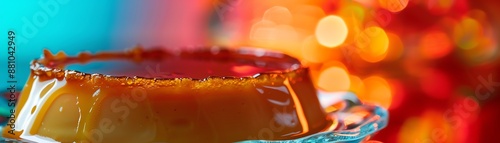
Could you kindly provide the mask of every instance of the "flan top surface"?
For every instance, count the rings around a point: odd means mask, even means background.
[[[277,79],[282,79],[294,77],[298,74],[303,73],[306,68],[301,66],[300,62],[296,59],[287,55],[277,52],[254,48],[246,48],[232,49],[216,47],[179,51],[169,51],[159,47],[147,49],[138,47],[122,52],[104,52],[93,54],[86,52],[81,53],[76,56],[68,56],[62,52],[53,55],[46,49],[42,58],[33,61],[31,69],[35,75],[42,76],[49,78],[64,78],[68,80],[82,80],[100,85],[132,85],[165,86],[173,86],[181,83],[190,84],[210,83],[227,84],[244,84],[262,82],[268,82]]]

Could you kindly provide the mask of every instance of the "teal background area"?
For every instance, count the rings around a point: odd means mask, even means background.
[[[2,47],[0,51],[0,92],[4,93],[8,86],[6,82],[8,76],[7,69],[7,40],[9,30],[16,32],[16,79],[18,83],[17,87],[20,89],[26,81],[29,74],[29,61],[40,57],[44,48],[49,49],[53,54],[61,50],[70,55],[75,55],[80,52],[87,51],[94,53],[100,51],[121,50],[131,48],[139,44],[145,47],[159,46],[172,47],[188,46],[205,42],[204,35],[208,25],[206,8],[210,1],[196,0],[173,1],[155,0],[146,1],[126,0],[109,0],[105,1],[95,0],[23,0],[7,1],[0,1],[0,47]],[[98,70],[105,67],[96,65],[90,68]]]
[[[88,51],[95,52],[104,50],[128,48],[138,43],[137,41],[112,38],[125,33],[134,33],[130,27],[135,26],[133,22],[140,18],[140,13],[126,11],[127,7],[135,6],[140,8],[140,4],[129,1],[108,1],[88,0],[84,1],[72,0],[41,0],[37,1],[25,0],[18,0],[14,1],[0,1],[0,44],[2,48],[0,55],[0,91],[4,91],[7,86],[5,82],[8,76],[7,69],[7,53],[8,31],[13,30],[16,34],[16,80],[18,81],[17,88],[22,87],[29,74],[29,65],[30,61],[41,56],[43,48],[47,48],[54,53],[61,50],[65,51],[69,55],[74,55],[82,51]],[[127,26],[115,26],[128,21]],[[118,14],[125,15],[129,15],[128,20]],[[29,26],[36,31],[28,29]]]

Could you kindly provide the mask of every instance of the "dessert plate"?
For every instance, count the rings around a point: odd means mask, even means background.
[[[375,133],[386,127],[388,120],[388,113],[386,109],[376,105],[364,104],[357,99],[356,95],[350,92],[328,92],[318,91],[318,97],[320,100],[321,104],[328,114],[333,119],[337,119],[337,121],[330,127],[321,132],[294,140],[261,140],[255,139],[239,142],[240,143],[314,143],[337,142],[360,142],[371,137]],[[261,135],[272,133],[271,129],[268,130],[264,129]],[[5,141],[0,135],[0,143]],[[5,123],[0,123],[0,130],[3,129],[1,125],[5,125]]]
[[[335,143],[339,142],[346,143],[355,143],[367,140],[375,133],[386,127],[389,115],[387,110],[378,105],[364,104],[357,99],[356,95],[350,92],[325,92],[319,91],[318,96],[322,106],[326,110],[328,115],[333,119],[338,119],[331,127],[315,134],[292,140],[251,140],[239,142],[240,143]]]

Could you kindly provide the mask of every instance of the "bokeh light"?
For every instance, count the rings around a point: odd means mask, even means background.
[[[464,17],[459,23],[459,24],[454,27],[454,40],[456,45],[461,48],[466,50],[474,48],[478,45],[479,41],[479,40],[482,36],[483,31],[482,27],[478,21],[472,18],[468,17]]]
[[[338,58],[339,56],[335,50],[325,47],[319,44],[315,36],[310,36],[303,41],[300,51],[302,54],[303,59],[308,62],[315,63],[321,63],[326,62],[329,60]]]
[[[359,98],[365,102],[372,103],[380,104],[381,106],[385,108],[389,108],[391,104],[392,98],[392,92],[390,87],[386,80],[378,76],[372,76],[363,80],[364,88],[365,86],[364,94],[359,96]]]
[[[331,15],[324,18],[319,21],[315,31],[315,34],[319,43],[324,46],[332,48],[340,45],[344,42],[347,37],[348,31],[345,21],[340,17],[332,15]]]
[[[389,46],[389,40],[387,35],[383,29],[379,27],[367,27],[369,28],[365,29],[358,39],[357,43],[356,44],[361,50],[362,51],[360,55],[363,60],[373,63],[378,62],[384,59],[387,53],[387,50]]]
[[[424,58],[433,59],[441,58],[441,57],[445,56],[451,52],[453,47],[451,39],[450,39],[446,33],[439,31],[431,31],[425,34],[420,42],[420,52]]]
[[[382,8],[386,9],[392,12],[399,12],[406,8],[409,2],[409,0],[378,0],[379,4]]]
[[[388,32],[387,34],[390,44],[389,42],[389,46],[387,50],[387,54],[384,60],[387,61],[392,61],[397,60],[401,58],[404,52],[404,45],[400,38],[397,34],[391,33]]]
[[[349,77],[351,85],[350,86],[349,92],[350,91],[356,94],[362,95],[364,92],[364,84],[360,77],[354,75],[350,75]]]
[[[415,117],[409,118],[405,121],[401,127],[401,130],[399,134],[399,138],[398,142],[443,142],[448,143],[457,142],[453,138],[453,133],[452,129],[446,120],[442,117],[442,113],[432,110],[428,110],[419,117]]]
[[[351,44],[356,41],[357,35],[362,32],[362,26],[363,22],[365,19],[366,15],[366,11],[360,4],[356,3],[346,3],[345,6],[341,7],[338,13],[339,16],[343,18],[346,23],[346,25],[348,29],[348,34],[344,43],[349,44]]]
[[[287,25],[291,23],[292,21],[292,16],[291,12],[287,8],[279,6],[276,6],[269,9],[264,13],[263,20],[268,20],[273,22],[278,25]]]
[[[318,87],[323,90],[328,91],[348,91],[351,84],[350,80],[349,75],[346,70],[342,67],[338,66],[331,66],[324,68],[320,73],[318,80]]]
[[[303,32],[304,35],[309,35],[313,34],[318,22],[322,18],[326,16],[325,12],[320,7],[311,5],[300,5],[295,8],[293,12],[293,20],[292,25],[298,29],[300,29],[300,32]]]
[[[407,91],[404,86],[404,85],[401,81],[397,80],[392,80],[388,81],[389,84],[391,89],[392,97],[391,105],[390,105],[389,109],[398,109],[401,105],[405,103],[405,99],[408,98],[407,95]]]
[[[427,0],[427,7],[430,12],[437,15],[444,14],[448,12],[451,8],[455,1],[453,0]]]

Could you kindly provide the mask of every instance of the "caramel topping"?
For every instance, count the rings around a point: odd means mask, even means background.
[[[41,76],[61,78],[63,77],[67,80],[82,80],[87,82],[91,82],[96,85],[107,85],[111,86],[120,85],[135,85],[151,87],[195,85],[194,87],[203,88],[209,86],[214,86],[214,84],[204,84],[202,83],[219,82],[224,81],[224,85],[230,85],[253,84],[278,78],[283,79],[294,76],[299,73],[303,73],[305,69],[300,67],[300,62],[286,55],[278,53],[253,49],[241,49],[236,52],[226,49],[214,47],[210,49],[199,50],[195,51],[184,51],[176,54],[157,48],[145,50],[140,47],[137,47],[125,52],[114,53],[110,52],[103,52],[92,55],[89,53],[83,52],[74,57],[69,57],[61,51],[55,55],[45,49],[43,58],[33,61],[32,65],[32,69],[35,75]],[[85,64],[94,60],[100,63],[99,67],[105,67],[106,69],[92,71],[93,68]],[[81,71],[71,70],[62,70],[66,67],[72,69],[82,69]],[[139,64],[135,64],[127,61],[132,61]]]

